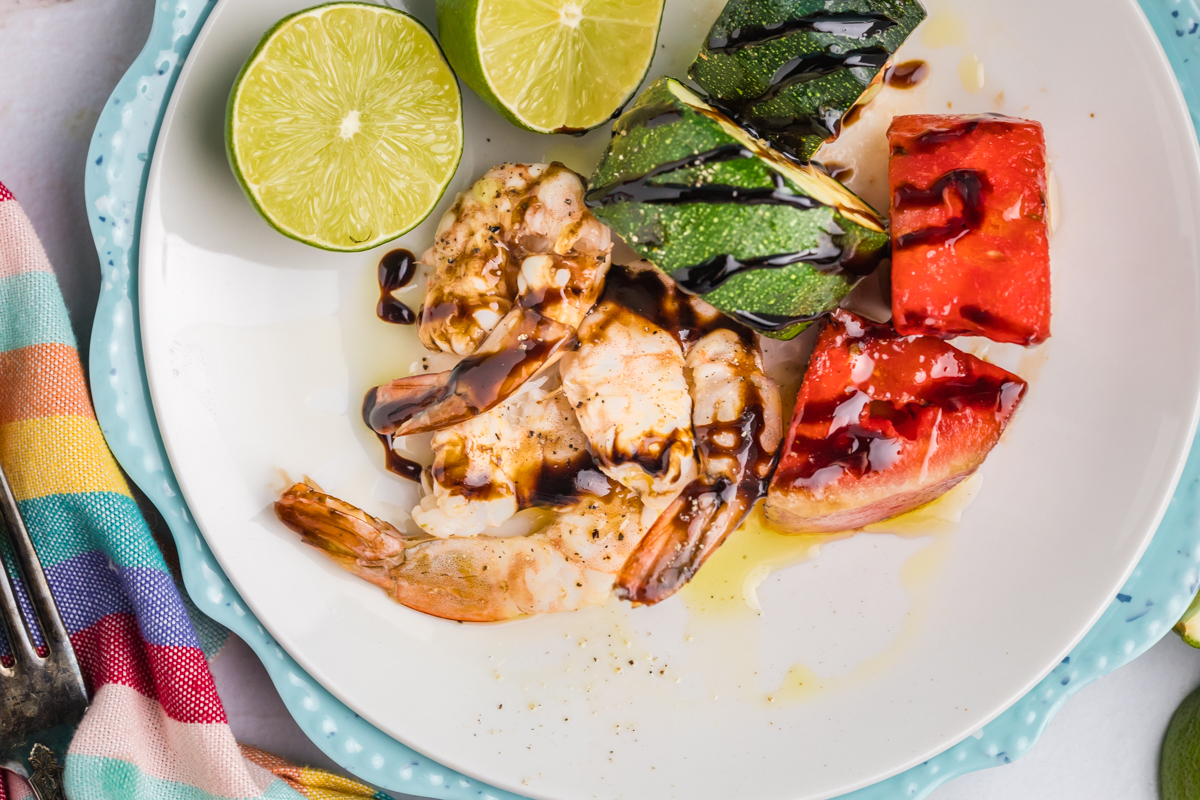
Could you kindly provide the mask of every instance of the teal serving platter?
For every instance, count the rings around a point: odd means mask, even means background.
[[[290,712],[307,735],[334,761],[364,780],[387,789],[422,796],[453,799],[517,797],[446,768],[398,742],[355,714],[300,668],[251,613],[221,569],[190,514],[174,476],[156,422],[141,353],[137,290],[138,248],[142,203],[159,127],[183,63],[217,0],[159,0],[147,44],[114,91],[100,117],[89,148],[85,188],[87,208],[103,275],[90,352],[90,378],[97,415],[109,445],[127,473],[163,515],[177,543],[186,590],[201,611],[245,640],[261,659]],[[1169,631],[1200,587],[1200,453],[1194,448],[1163,520],[1132,574],[1093,628],[1039,685],[979,731],[915,768],[843,797],[858,800],[925,797],[943,782],[968,772],[1009,763],[1027,753],[1061,705],[1082,687],[1138,657]],[[1200,9],[1194,0],[1141,0],[1141,6],[1173,67],[1195,122],[1200,118]]]

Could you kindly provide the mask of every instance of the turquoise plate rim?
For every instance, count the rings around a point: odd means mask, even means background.
[[[136,289],[142,203],[158,131],[182,64],[217,0],[159,0],[146,45],[112,93],[99,118],[89,148],[85,180],[86,207],[102,270],[102,285],[91,339],[89,371],[96,413],[107,442],[125,471],[163,515],[178,546],[185,588],[201,611],[245,640],[262,661],[288,709],[303,731],[325,754],[354,775],[385,789],[450,800],[477,798],[519,800],[518,796],[489,786],[440,765],[396,741],[354,713],[302,670],[255,618],[226,577],[196,525],[179,490],[156,423],[142,359]],[[1061,705],[1079,689],[1139,656],[1172,628],[1200,587],[1200,447],[1193,447],[1163,520],[1134,571],[1098,621],[1062,662],[1037,686],[978,732],[921,764],[888,779],[843,796],[843,800],[923,798],[947,780],[972,771],[1007,764],[1027,753]],[[1200,8],[1195,0],[1138,0],[1173,67],[1195,123],[1200,128]]]

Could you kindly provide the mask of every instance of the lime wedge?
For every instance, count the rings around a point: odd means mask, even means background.
[[[648,71],[655,49],[665,0],[437,0],[437,15],[442,45],[459,76],[481,97],[517,126],[541,133],[582,133],[611,119],[631,98]]]
[[[1186,643],[1193,647],[1200,648],[1200,595],[1197,595],[1176,625],[1174,629]]]
[[[227,107],[226,144],[231,167],[249,198],[270,224],[289,237],[327,250],[354,251],[369,249],[411,230],[431,213],[452,178],[460,160],[463,141],[461,99],[454,76],[431,33],[418,21],[395,9],[362,3],[340,2],[309,9],[281,20],[262,40],[237,77]]]

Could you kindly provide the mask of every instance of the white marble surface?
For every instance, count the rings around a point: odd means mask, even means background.
[[[108,94],[144,41],[153,8],[152,0],[0,0],[0,179],[13,191],[29,214],[58,272],[82,349],[85,354],[100,274],[83,207],[84,160],[93,125]],[[1171,635],[1136,662],[1080,692],[1052,722],[1042,740],[1027,757],[1008,766],[969,775],[944,786],[932,795],[937,800],[1093,800],[1097,798],[1155,800],[1158,748],[1171,713],[1184,696],[1200,683],[1200,654]],[[214,663],[214,672],[233,729],[240,741],[260,746],[297,762],[328,767],[331,763],[309,742],[291,720],[263,670],[245,645],[235,639]]]

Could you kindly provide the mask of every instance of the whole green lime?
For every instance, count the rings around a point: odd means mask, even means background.
[[[1200,800],[1200,688],[1185,699],[1174,714],[1168,727],[1162,750],[1160,765],[1160,790],[1162,800]]]

